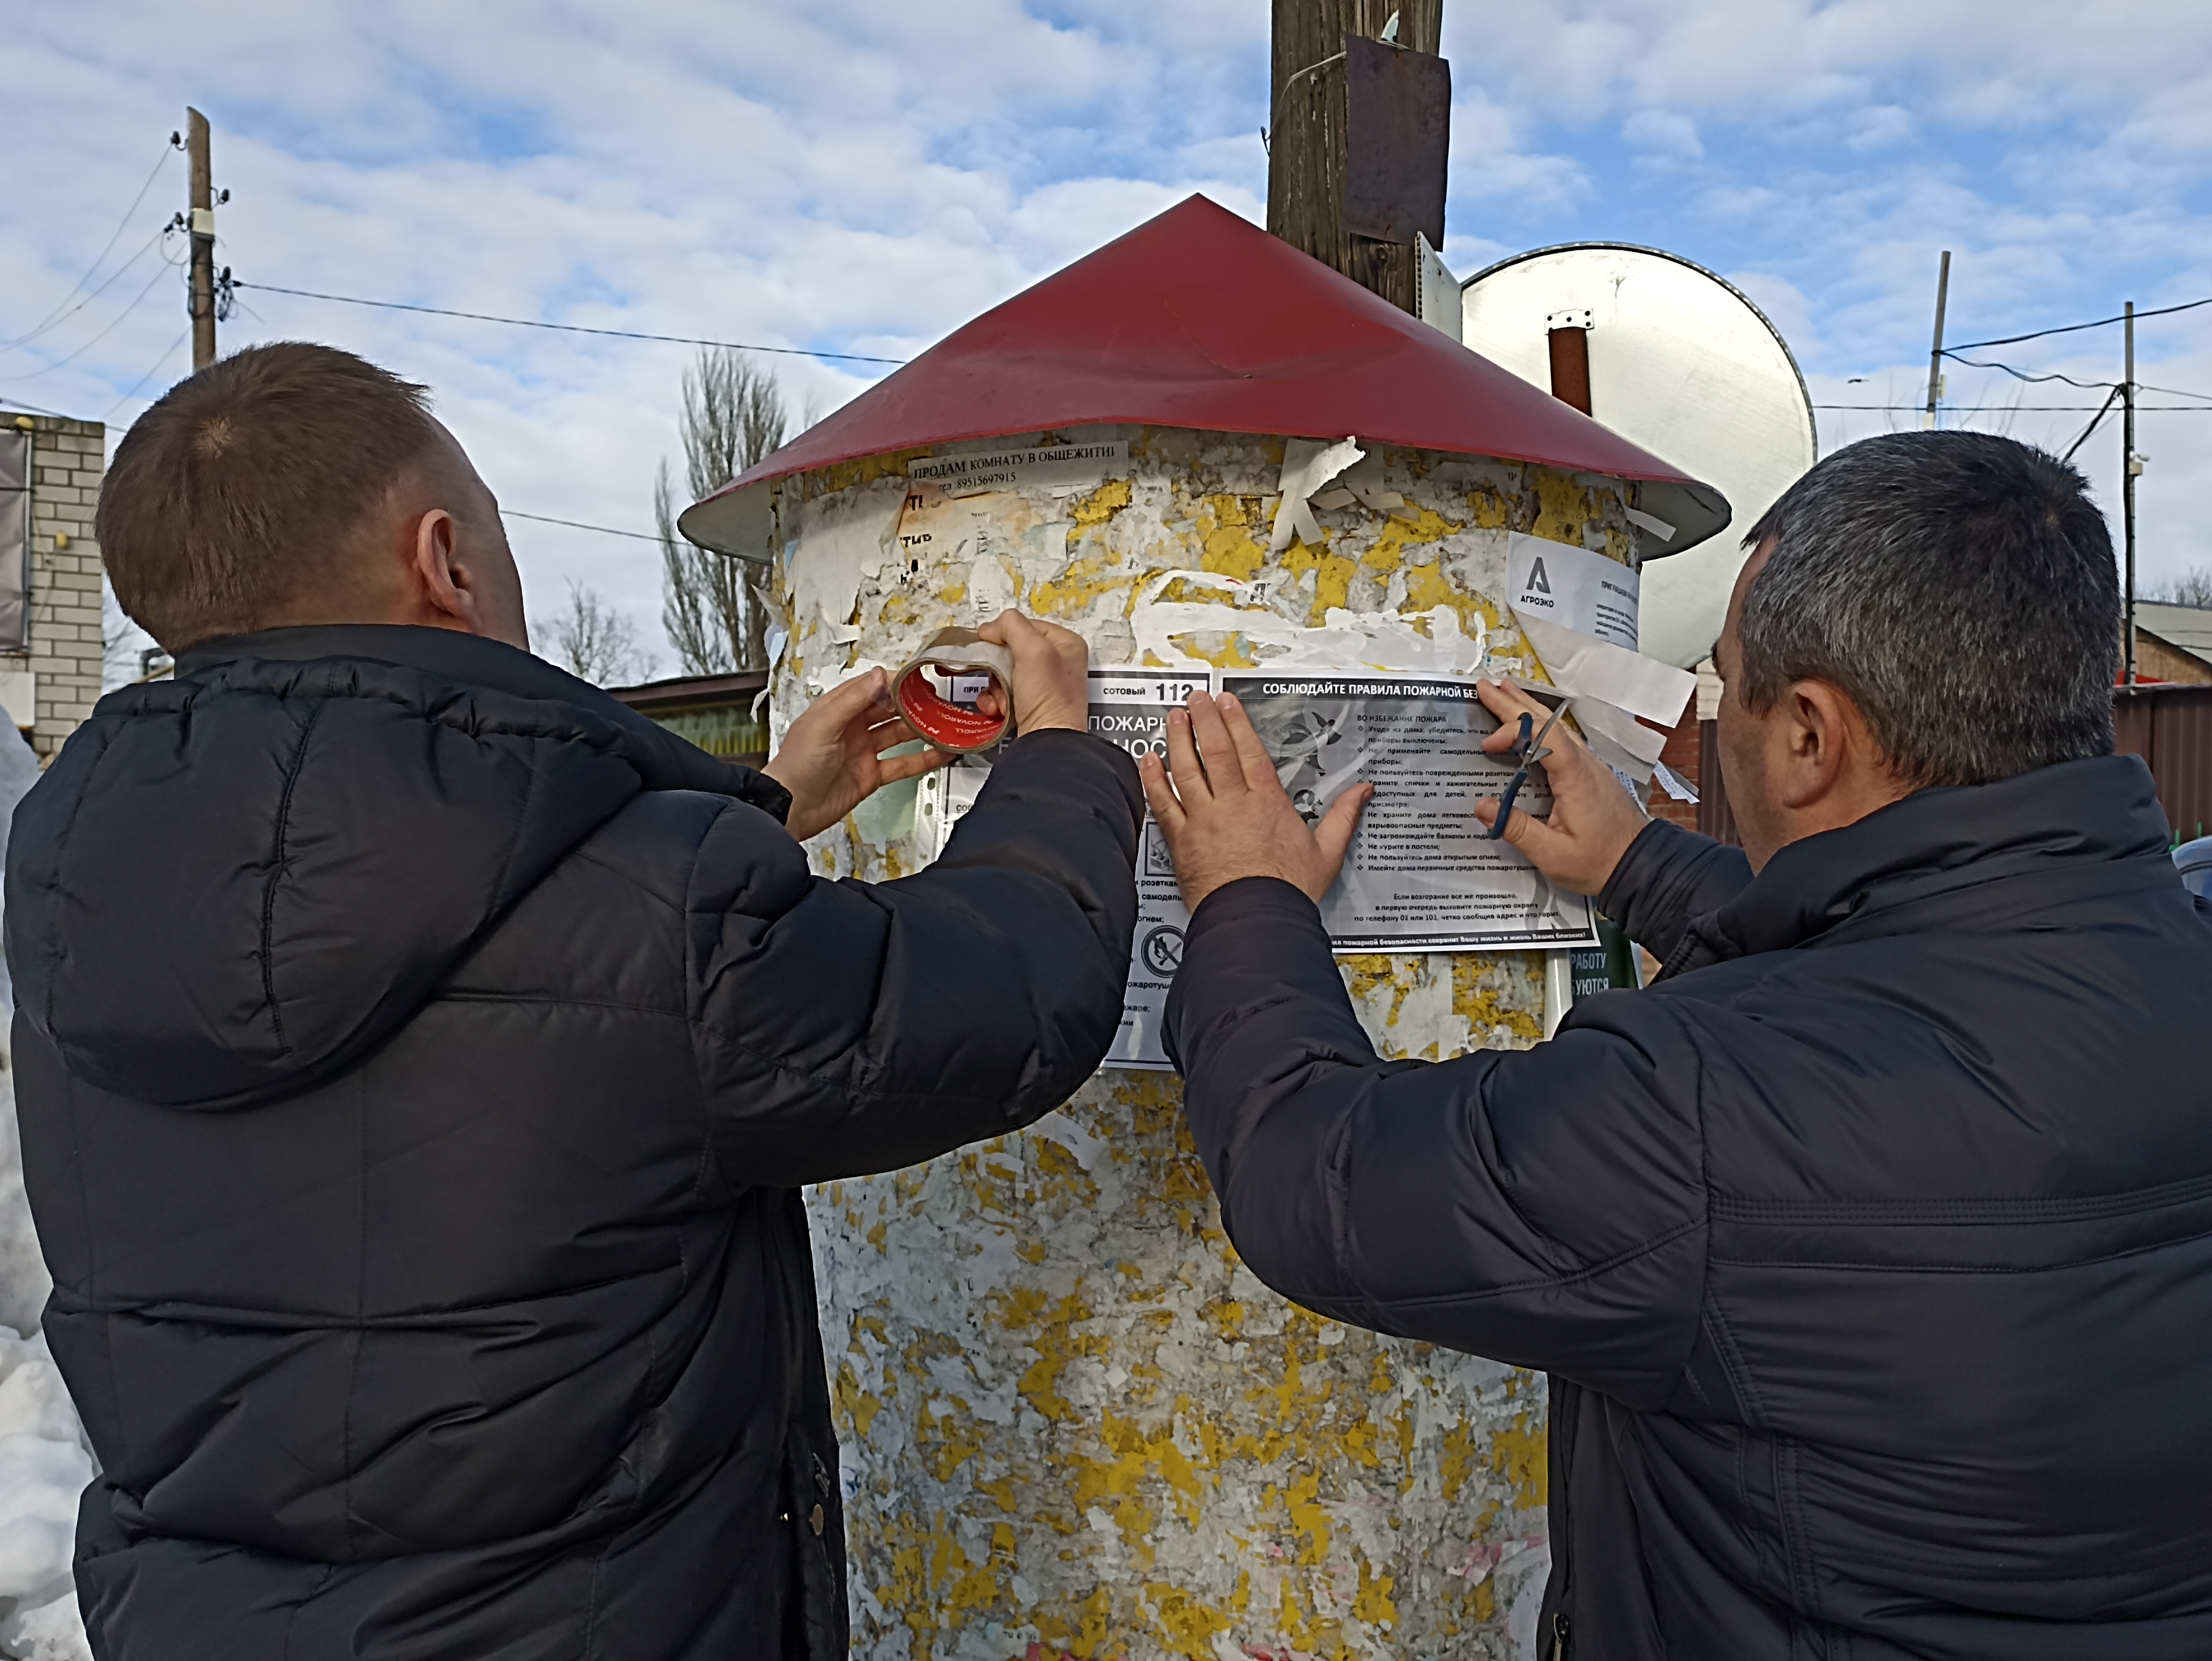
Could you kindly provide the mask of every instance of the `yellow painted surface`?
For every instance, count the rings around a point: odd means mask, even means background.
[[[1165,1658],[1504,1658],[1510,1609],[1540,1590],[1546,1473],[1542,1381],[1502,1365],[1336,1324],[1278,1298],[1238,1261],[1184,1124],[1172,1075],[1108,1070],[1032,1129],[906,1171],[842,1182],[812,1193],[827,1364],[843,1454],[858,1654],[914,1661],[1152,1661]],[[779,730],[818,684],[870,662],[898,663],[934,628],[965,621],[988,583],[1085,632],[1099,662],[1135,661],[1141,600],[1212,610],[1164,648],[1219,664],[1263,663],[1272,649],[1246,619],[1263,615],[1319,627],[1332,610],[1419,618],[1448,607],[1468,636],[1486,628],[1495,669],[1534,668],[1498,604],[1509,529],[1626,556],[1630,537],[1617,489],[1521,465],[1386,451],[1386,481],[1407,505],[1320,511],[1322,545],[1267,553],[1281,441],[1152,428],[1063,435],[1129,440],[1133,475],[1009,513],[1019,543],[981,559],[916,571],[864,557],[845,626],[790,611],[805,534],[779,571],[791,642],[773,694]],[[1383,1055],[1436,1060],[1538,1038],[1541,962],[1535,955],[1367,954],[1339,959],[1355,1009]],[[921,864],[897,806],[873,804],[811,845],[817,870],[879,880]],[[787,487],[790,502],[817,505],[846,491],[892,489],[897,468],[855,465]]]

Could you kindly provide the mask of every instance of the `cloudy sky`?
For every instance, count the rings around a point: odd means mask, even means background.
[[[105,420],[118,432],[187,366],[179,240],[160,228],[184,200],[183,161],[166,147],[190,101],[213,119],[222,259],[245,282],[582,325],[898,358],[1193,191],[1262,217],[1268,7],[1260,0],[825,0],[800,10],[742,0],[586,6],[556,0],[474,3],[94,0],[85,6],[13,6],[0,33],[0,100],[15,143],[0,208],[0,403]],[[1446,256],[1463,276],[1510,251],[1585,238],[1654,244],[1723,272],[1764,306],[1796,350],[1819,405],[1913,405],[1922,397],[1938,251],[1954,251],[1949,337],[1970,342],[2212,296],[2212,8],[2165,0],[1577,0],[1516,7],[1443,0],[1455,97]],[[677,452],[675,407],[688,350],[362,308],[249,289],[222,342],[310,337],[351,347],[424,382],[509,509],[646,532],[655,464]],[[2160,408],[2142,417],[2143,567],[2148,587],[2212,559],[2210,415]],[[659,646],[658,555],[650,543],[516,520],[511,526],[535,607],[558,607],[571,581],[597,587]],[[1954,367],[1947,418],[2065,447],[2090,417],[2101,392]],[[2157,405],[2212,405],[2212,307],[2142,326],[2138,373]],[[2030,373],[2117,379],[2120,331],[2106,327],[1980,353]],[[831,408],[869,384],[872,365],[772,356],[794,407]],[[1916,419],[1907,410],[1821,408],[1822,448]],[[2117,519],[2118,423],[2081,452]]]

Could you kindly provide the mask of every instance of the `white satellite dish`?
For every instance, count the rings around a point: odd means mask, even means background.
[[[1772,324],[1747,297],[1716,274],[1668,252],[1621,243],[1578,243],[1540,249],[1501,261],[1465,282],[1462,293],[1461,338],[1468,348],[1549,392],[1552,328],[1585,329],[1591,415],[1626,438],[1722,491],[1735,509],[1730,530],[1644,567],[1641,588],[1640,649],[1677,666],[1692,667],[1708,654],[1723,623],[1729,595],[1745,557],[1740,538],[1817,458],[1816,432],[1808,394],[1793,356]]]

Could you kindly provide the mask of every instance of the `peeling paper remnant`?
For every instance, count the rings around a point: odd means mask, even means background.
[[[1208,632],[1239,635],[1254,648],[1257,667],[1470,674],[1484,666],[1489,632],[1478,618],[1474,635],[1463,633],[1458,614],[1447,605],[1413,615],[1328,608],[1322,628],[1306,628],[1264,606],[1265,587],[1211,573],[1170,569],[1156,575],[1139,593],[1130,617],[1139,663],[1155,660],[1164,666],[1205,671],[1212,666],[1178,648],[1175,639]],[[1232,597],[1230,605],[1160,601],[1156,596],[1177,581],[1188,588],[1217,590]]]
[[[862,579],[879,571],[905,499],[907,486],[904,479],[886,478],[805,503],[797,510],[788,554],[794,622],[801,636],[814,627],[839,628],[850,624]]]
[[[1279,554],[1289,546],[1294,533],[1312,546],[1321,546],[1323,539],[1318,522],[1314,519],[1310,499],[1339,474],[1366,457],[1355,439],[1328,441],[1292,438],[1285,441],[1285,456],[1280,476],[1281,498],[1276,511],[1269,545],[1270,555]]]

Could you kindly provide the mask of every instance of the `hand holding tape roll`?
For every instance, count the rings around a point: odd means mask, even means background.
[[[986,641],[974,630],[954,627],[939,630],[893,677],[894,703],[909,727],[927,744],[956,755],[988,748],[1006,734],[1012,712],[1013,655],[1006,647]],[[933,683],[932,672],[948,677],[982,673],[991,677],[998,691],[996,715],[945,697]]]
[[[1056,727],[1083,732],[1088,729],[1088,644],[1073,630],[1009,610],[979,630],[955,628],[939,630],[892,678],[893,702],[909,727],[933,747],[957,755],[988,748],[1016,730],[1024,733]],[[987,699],[995,711],[948,699],[932,680],[933,674],[949,679],[962,673],[988,675],[994,684]]]

